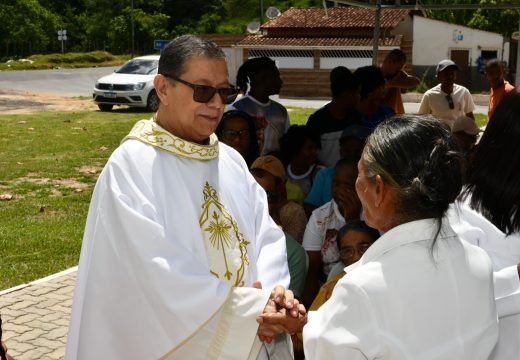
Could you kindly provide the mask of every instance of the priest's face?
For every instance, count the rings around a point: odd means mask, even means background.
[[[182,82],[161,75],[157,77],[162,77],[160,81],[156,81],[156,86],[163,84],[162,90],[157,90],[161,100],[161,106],[157,115],[157,122],[168,131],[175,135],[191,142],[204,143],[215,130],[222,116],[226,104],[216,92],[207,102],[195,101],[194,96],[194,90],[193,85],[204,85],[219,89],[229,87],[227,67],[225,59],[211,58],[203,56],[194,56],[186,61],[185,71],[178,77]],[[191,86],[183,82],[192,84]]]

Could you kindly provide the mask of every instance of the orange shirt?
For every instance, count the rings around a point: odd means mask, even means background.
[[[512,92],[515,88],[515,87],[511,85],[508,81],[504,80],[504,84],[498,88],[496,89],[491,88],[490,93],[488,111],[488,120],[492,118],[491,117],[496,107],[502,99],[506,93]]]

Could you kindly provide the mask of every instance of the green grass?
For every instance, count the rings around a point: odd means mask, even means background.
[[[309,108],[289,107],[287,108],[291,122],[291,124],[305,125],[308,119],[308,117],[317,109]]]
[[[78,264],[82,235],[92,190],[100,170],[112,152],[138,119],[149,118],[150,114],[126,110],[121,110],[110,113],[94,112],[62,113],[40,113],[32,115],[10,115],[0,116],[0,146],[2,153],[0,160],[0,194],[13,194],[13,200],[0,200],[0,289],[4,289],[58,272]],[[96,174],[81,170],[85,167],[97,169]]]
[[[108,66],[118,66],[130,59],[130,55],[113,55],[104,51],[93,51],[95,52],[79,53],[51,54],[39,55],[41,54],[32,55],[26,59],[0,63],[0,70],[18,70],[41,69],[50,69],[58,67],[69,68],[99,67]]]

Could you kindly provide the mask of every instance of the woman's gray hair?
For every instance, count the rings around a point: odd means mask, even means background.
[[[158,74],[165,74],[177,77],[180,77],[184,72],[187,61],[192,57],[199,56],[216,59],[226,59],[225,54],[219,46],[210,40],[203,39],[193,35],[185,35],[177,37],[173,40],[161,50],[161,53],[158,66]]]
[[[373,178],[377,175],[381,176],[385,182],[396,190],[397,194],[396,215],[398,224],[418,219],[429,218],[441,219],[451,203],[455,200],[461,190],[463,182],[463,157],[456,150],[449,128],[439,120],[430,115],[397,115],[378,126],[367,140],[363,156],[368,178]]]

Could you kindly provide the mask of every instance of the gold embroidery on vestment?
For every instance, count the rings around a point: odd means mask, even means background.
[[[206,182],[203,190],[204,200],[202,207],[203,210],[199,220],[199,224],[202,229],[211,273],[219,278],[227,281],[234,286],[244,286],[245,282],[244,277],[246,266],[250,264],[247,254],[247,246],[251,242],[248,242],[240,231],[236,221],[219,200],[216,190]]]
[[[134,126],[130,132],[123,140],[131,139],[135,139],[185,158],[205,161],[215,159],[218,155],[218,140],[215,134],[210,135],[209,141],[209,145],[203,145],[191,142],[178,137],[170,133],[164,129],[153,120],[139,120]]]

